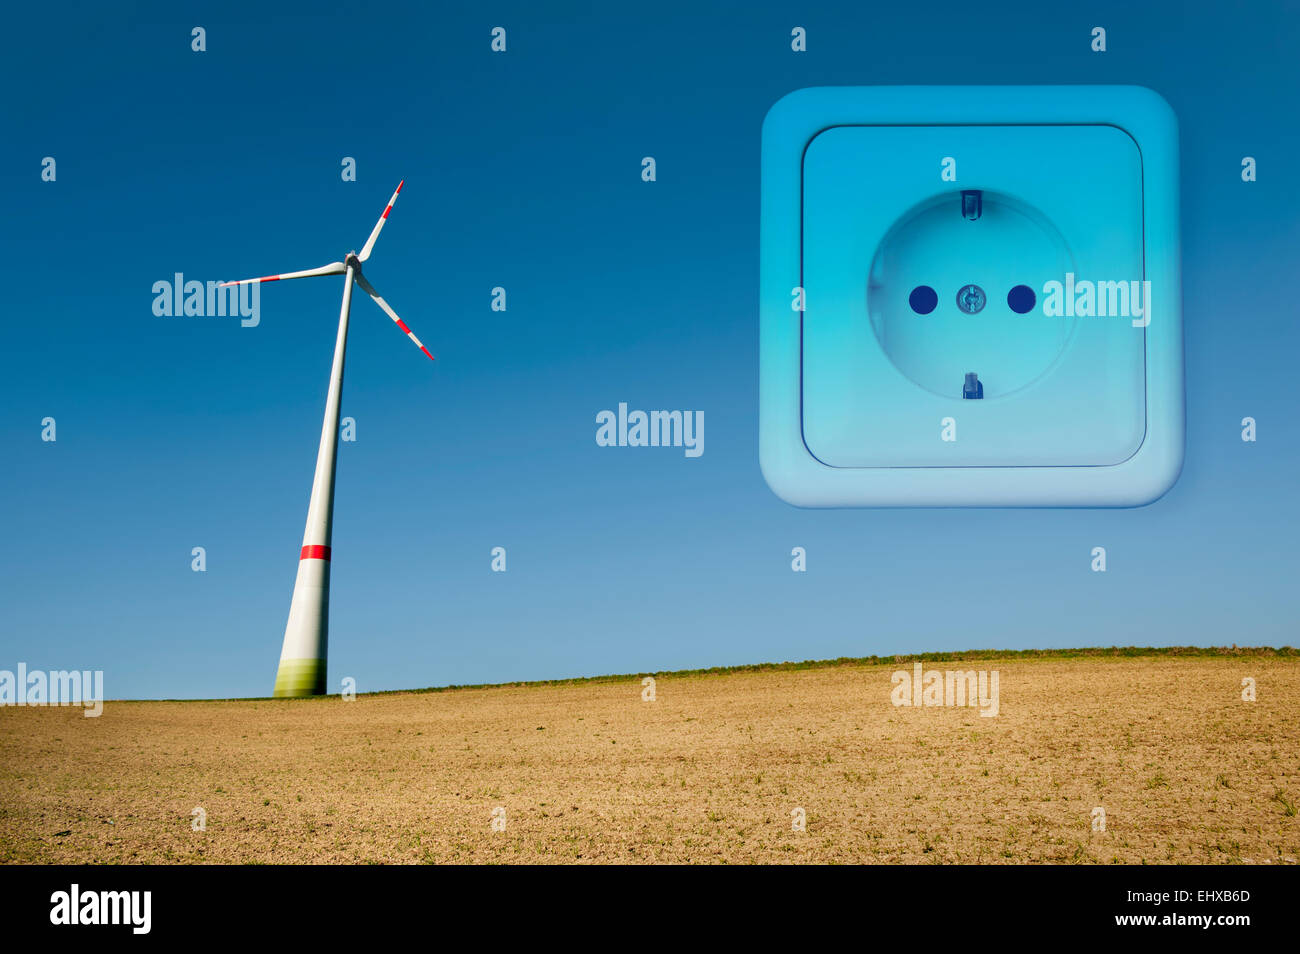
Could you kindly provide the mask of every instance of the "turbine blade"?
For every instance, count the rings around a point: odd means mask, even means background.
[[[223,282],[219,283],[219,287],[268,282],[283,280],[338,274],[343,274],[346,270],[345,264],[341,262],[334,262],[317,268],[294,272],[243,280]]]
[[[356,282],[397,325],[424,354],[434,361],[434,357],[412,332],[406,324],[368,282],[361,273],[357,272],[353,277]]]
[[[404,178],[397,187],[392,197],[381,215],[369,237],[358,256],[359,261],[364,262],[368,259],[375,243],[395,203],[404,183]]]

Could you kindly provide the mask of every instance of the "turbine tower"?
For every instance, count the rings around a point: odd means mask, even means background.
[[[326,688],[329,590],[333,504],[344,363],[353,283],[358,284],[428,358],[434,357],[361,273],[361,264],[367,261],[405,181],[401,181],[360,252],[350,252],[344,260],[307,270],[225,283],[221,287],[341,274],[345,276],[340,315],[323,423],[300,558],[273,695],[277,697],[296,697],[325,694]]]

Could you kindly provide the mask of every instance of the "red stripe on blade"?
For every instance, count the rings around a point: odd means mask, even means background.
[[[331,560],[331,548],[327,546],[317,545],[308,545],[302,547],[300,560],[313,559],[319,559],[327,561]]]

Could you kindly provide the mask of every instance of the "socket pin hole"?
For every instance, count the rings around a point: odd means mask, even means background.
[[[1031,287],[1022,284],[1014,286],[1008,293],[1007,300],[1010,309],[1019,314],[1025,314],[1031,311],[1036,303],[1036,296],[1034,291]]]
[[[932,312],[937,306],[938,298],[936,291],[928,285],[920,285],[913,289],[909,296],[909,304],[913,311],[920,315],[926,315]]]

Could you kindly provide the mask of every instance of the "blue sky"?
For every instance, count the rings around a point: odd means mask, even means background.
[[[263,696],[272,686],[297,561],[334,337],[340,278],[265,286],[258,328],[229,319],[156,318],[151,287],[157,280],[233,278],[315,266],[359,248],[399,178],[407,184],[365,273],[440,360],[431,366],[367,299],[355,300],[342,412],[357,419],[358,442],[340,446],[334,541],[330,686],[350,675],[366,690],[922,650],[1127,644],[1294,644],[1297,597],[1296,258],[1300,205],[1293,169],[1299,14],[1275,3],[1251,8],[1091,3],[1084,12],[1025,2],[994,13],[969,5],[753,4],[495,5],[481,11],[376,4],[269,16],[262,6],[139,4],[120,11],[54,6],[11,13],[0,46],[4,133],[0,164],[6,294],[0,392],[0,667],[103,669],[109,697]],[[768,107],[799,86],[907,83],[1137,83],[1163,93],[1182,122],[1184,312],[1189,390],[1187,461],[1180,483],[1156,505],[1131,511],[799,511],[776,499],[757,466],[758,129]],[[594,415],[618,406],[704,410],[706,453],[597,447]],[[1089,51],[1091,26],[1108,28],[1108,53]],[[489,572],[491,547],[508,548],[508,573]],[[790,572],[790,547],[808,548],[808,573]],[[1089,551],[1107,546],[1109,572],[1089,572]],[[790,53],[789,30],[807,27],[809,52]],[[489,30],[507,27],[508,53],[491,54]],[[1259,181],[1240,181],[1243,155],[1259,158]],[[1258,443],[1241,442],[1239,420],[1258,419]],[[190,572],[191,547],[207,548],[207,573]],[[340,181],[341,157],[357,158],[358,182]],[[644,155],[657,157],[658,182],[640,181]],[[57,418],[58,442],[40,441],[42,417]],[[508,311],[489,310],[495,285],[508,289]],[[42,157],[56,157],[57,182],[40,181]],[[190,51],[194,25],[207,28],[207,52]]]

